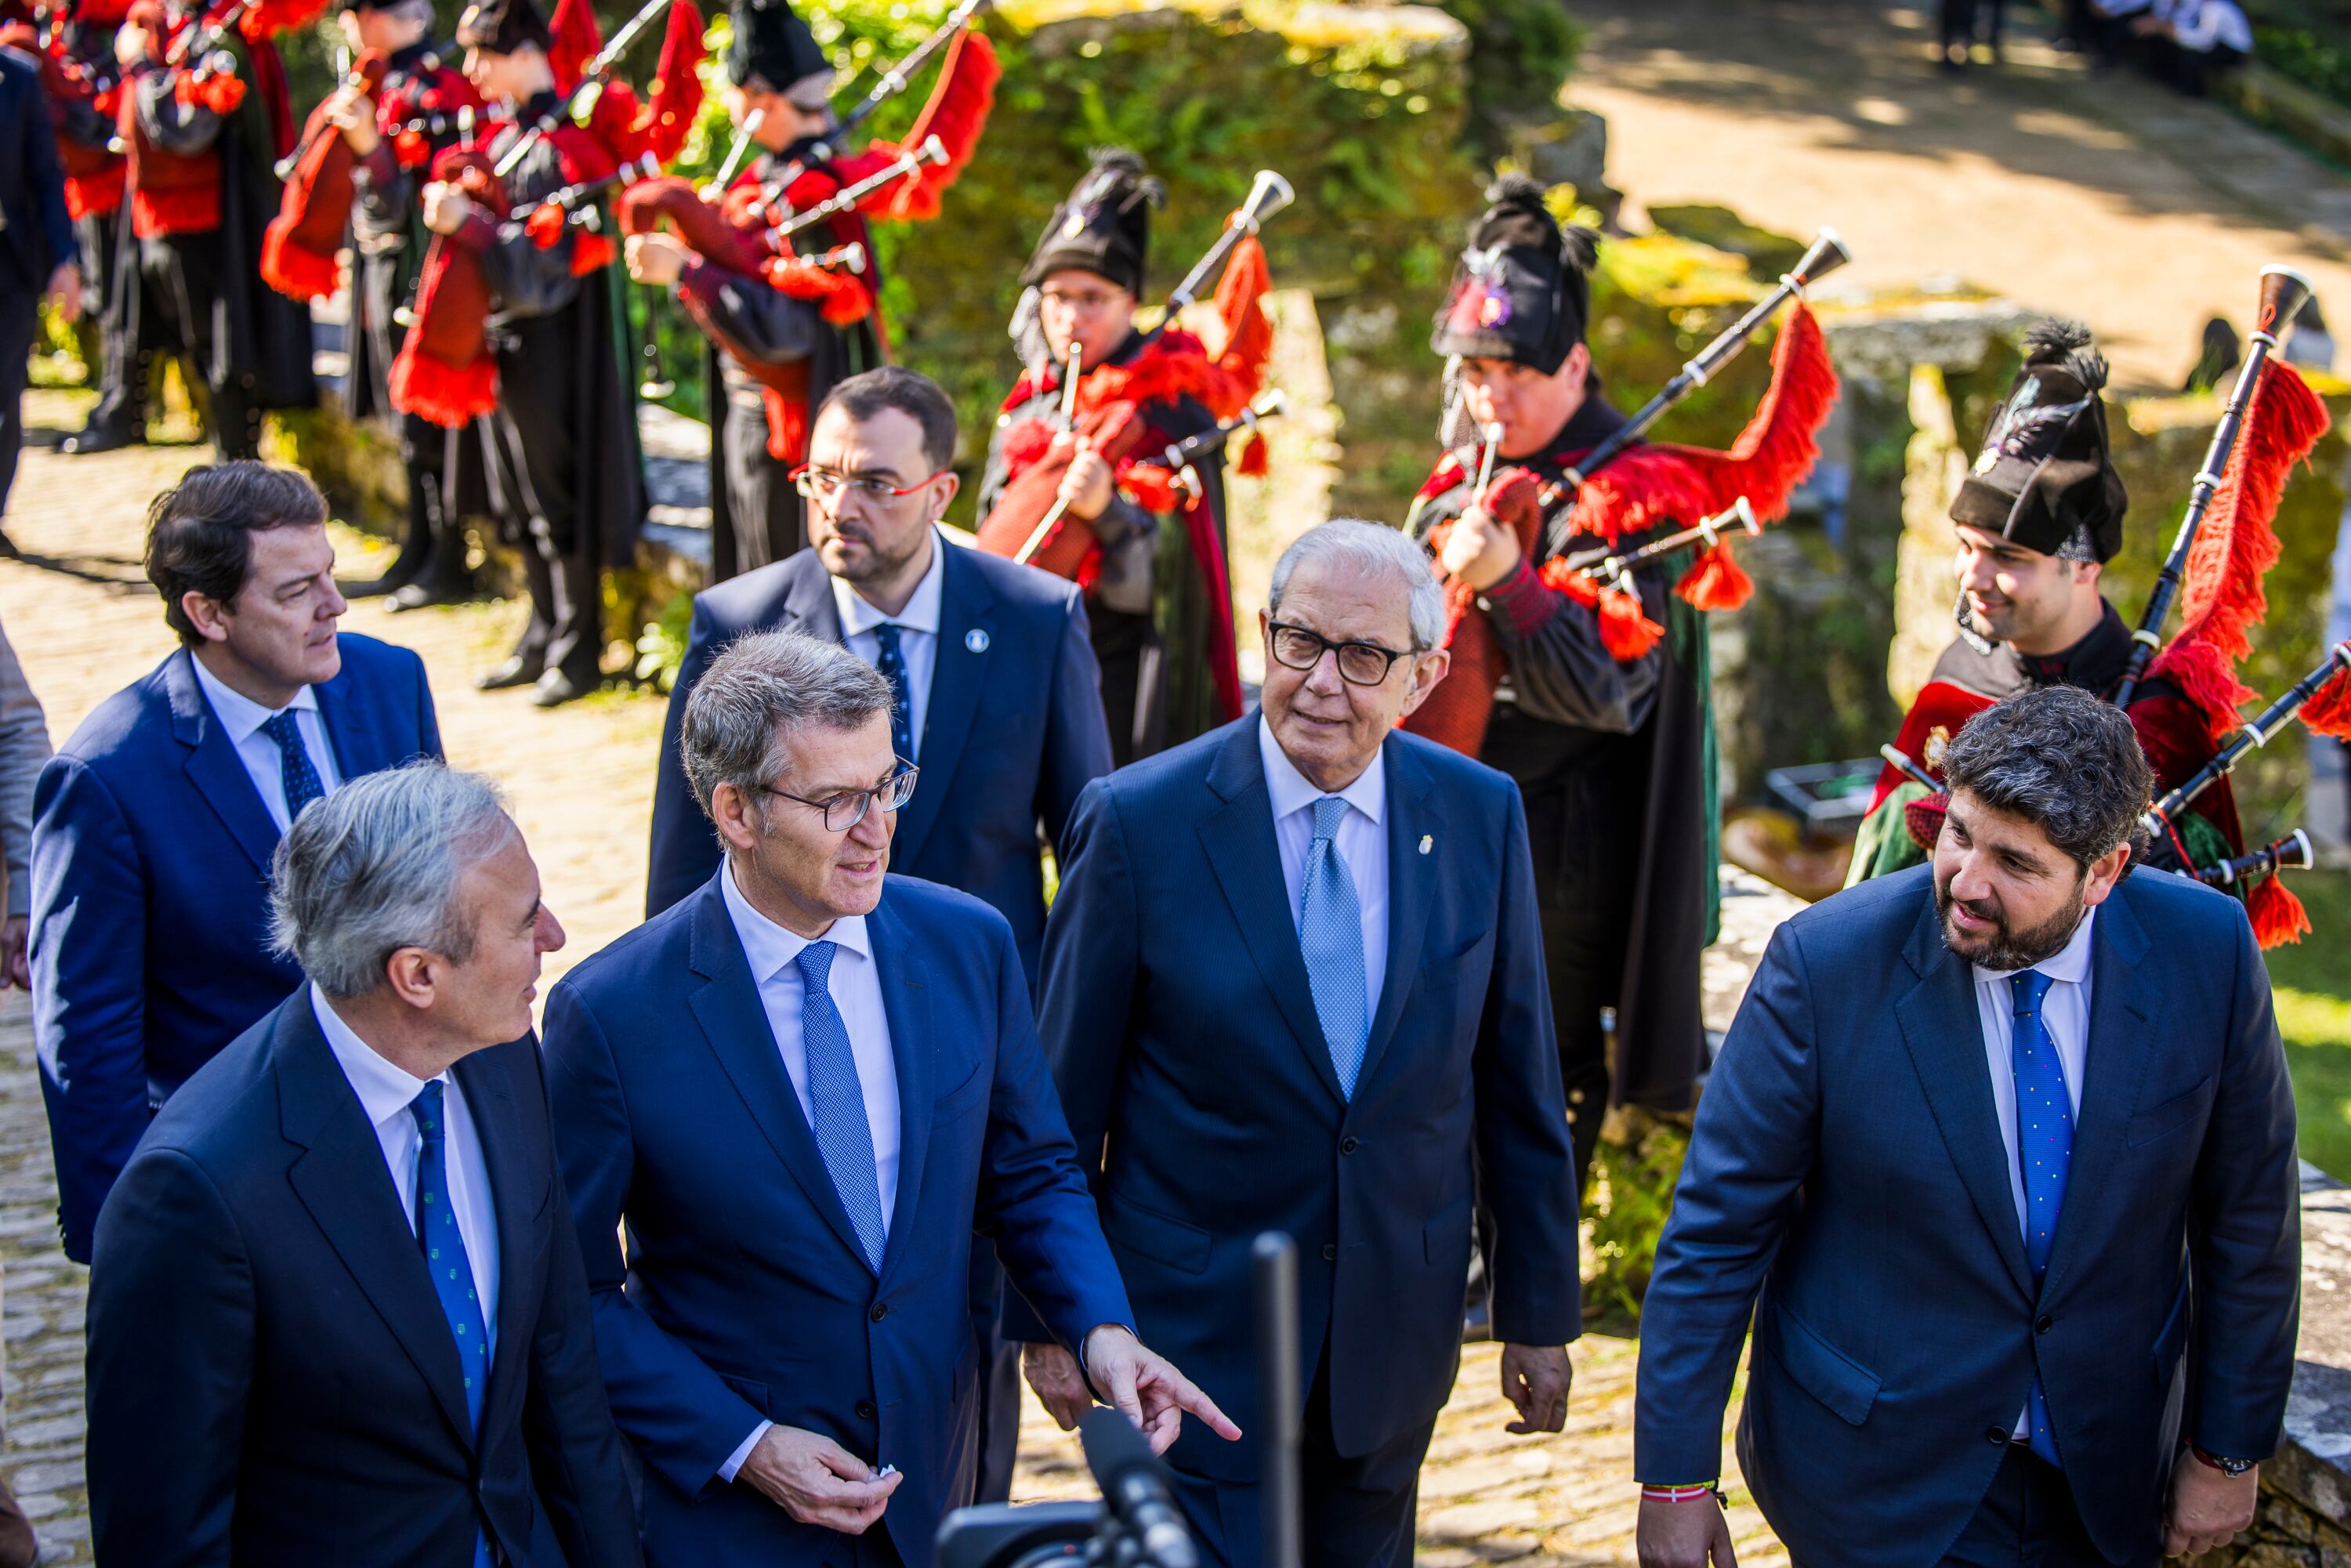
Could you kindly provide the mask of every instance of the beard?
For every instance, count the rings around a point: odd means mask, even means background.
[[[1992,931],[1981,936],[1962,938],[1954,929],[1951,914],[1955,903],[1948,879],[1936,881],[1934,888],[1939,929],[1947,949],[1969,962],[1990,970],[2007,972],[2032,967],[2063,951],[2079,925],[2085,909],[2083,894],[2087,873],[2079,876],[2068,904],[2043,924],[2021,929],[2012,927],[2002,911],[1971,901],[1963,905],[1971,915],[1994,923]]]

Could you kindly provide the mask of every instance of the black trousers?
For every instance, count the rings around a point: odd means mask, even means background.
[[[137,293],[143,286],[135,238],[130,236],[128,200],[113,213],[85,215],[75,224],[87,267],[86,312],[93,321],[99,346],[98,361],[92,367],[100,396],[84,428],[93,434],[120,432],[143,441],[147,384],[152,360],[137,340],[140,308]]]
[[[713,528],[713,583],[786,559],[798,552],[805,541],[802,500],[786,476],[789,466],[768,455],[766,409],[756,382],[728,374],[714,381],[726,407],[710,411],[722,436],[714,450],[713,497],[724,497],[723,526]]]
[[[2023,1444],[2011,1445],[1979,1510],[1941,1560],[1949,1568],[2112,1568],[2085,1531],[2064,1474],[2032,1455]]]
[[[561,671],[578,685],[592,688],[601,674],[601,589],[595,529],[579,489],[583,465],[572,418],[575,325],[569,310],[516,324],[512,346],[498,349],[499,404],[483,423],[492,500],[504,537],[522,553],[531,614],[514,653],[531,668]]]
[[[0,517],[5,517],[23,443],[22,399],[28,372],[28,357],[38,325],[38,295],[11,276],[0,272]]]
[[[383,576],[388,587],[417,582],[439,590],[457,589],[468,577],[463,522],[447,490],[463,432],[452,432],[418,416],[394,412],[388,393],[389,369],[405,335],[393,319],[402,296],[398,267],[372,257],[361,259],[359,280],[360,319],[351,329],[365,336],[364,368],[372,383],[364,393],[374,414],[390,422],[399,436],[408,483],[407,525],[399,553]]]
[[[990,1239],[974,1235],[970,1281],[972,1323],[978,1360],[977,1385],[978,1456],[973,1502],[983,1504],[1008,1501],[1016,1462],[1021,1406],[1020,1344],[1005,1339],[1000,1322],[1005,1280]]]
[[[1100,669],[1101,690],[1114,767],[1122,767],[1161,749],[1165,740],[1164,674],[1158,667],[1164,655],[1151,614],[1119,612],[1088,604],[1090,635]]]
[[[1995,50],[2001,47],[2006,0],[1941,0],[1939,24],[1940,47],[1947,51],[1955,46],[1966,48],[1975,41],[1980,16],[1985,22],[1985,40]]]
[[[1331,1424],[1329,1353],[1326,1343],[1301,1424],[1301,1563],[1308,1568],[1408,1568],[1414,1560],[1418,1475],[1434,1431],[1435,1419],[1363,1456],[1341,1456]],[[1196,1537],[1203,1562],[1216,1568],[1259,1568],[1262,1561],[1261,1490],[1256,1483],[1217,1480],[1171,1467],[1177,1500]]]
[[[147,289],[141,308],[152,308],[157,317],[156,340],[180,356],[186,382],[192,389],[201,389],[207,404],[203,413],[221,461],[250,460],[259,457],[260,410],[254,404],[251,372],[235,371],[216,382],[207,379],[215,361],[215,307],[222,286],[220,246],[214,235],[193,235],[142,243],[141,260]]]

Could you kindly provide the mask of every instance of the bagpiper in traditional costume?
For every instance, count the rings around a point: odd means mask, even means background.
[[[980,546],[1071,578],[1083,585],[1114,758],[1121,766],[1240,716],[1242,698],[1236,662],[1222,456],[1210,452],[1193,465],[1196,486],[1169,486],[1165,471],[1137,463],[1242,412],[1259,388],[1271,337],[1258,303],[1267,286],[1264,256],[1252,238],[1236,247],[1217,298],[1228,340],[1216,350],[1170,320],[1145,333],[1134,327],[1149,251],[1149,213],[1165,193],[1132,152],[1098,152],[1088,172],[1051,216],[1020,279],[1027,289],[1013,333],[1028,368],[1002,405],[979,492]],[[1242,462],[1261,471],[1261,444],[1252,444]],[[1079,371],[1073,394],[1068,383],[1073,355]]]
[[[788,0],[737,0],[726,65],[726,107],[739,134],[761,150],[716,203],[705,203],[684,179],[650,180],[632,186],[617,204],[630,274],[640,281],[671,287],[710,343],[705,358],[713,516],[711,580],[716,582],[794,555],[804,544],[801,501],[789,475],[804,459],[812,413],[835,383],[885,360],[876,305],[881,281],[867,218],[927,219],[977,144],[999,70],[987,38],[965,29],[954,34],[935,92],[902,144],[879,141],[854,153],[839,145],[841,128],[831,107],[834,68]],[[935,135],[947,152],[946,163],[922,168],[783,240],[779,225],[883,171]]]
[[[270,38],[315,16],[321,0],[226,0],[184,11],[176,0],[136,0],[130,9],[120,131],[128,150],[127,194],[146,286],[138,295],[142,314],[152,307],[158,349],[180,356],[191,385],[205,392],[204,414],[223,460],[256,457],[263,413],[316,404],[309,313],[263,283],[257,266],[265,231],[281,199],[275,162],[293,147],[294,132],[283,65]]]
[[[1916,775],[1939,776],[1943,747],[1975,713],[2022,689],[2063,683],[2113,699],[2133,655],[2134,633],[2101,592],[2102,567],[2121,549],[2128,497],[2110,458],[2104,399],[2106,367],[2085,328],[2053,320],[2027,332],[2024,362],[1949,510],[1959,536],[1957,634],[1907,713],[1858,836],[1849,884],[1920,862],[1940,831],[1945,797]],[[2327,428],[2325,408],[2290,366],[2273,361],[2262,367],[2237,444],[2188,560],[2184,628],[2135,686],[2127,708],[2162,791],[2195,773],[2242,724],[2238,705],[2252,695],[2235,676],[2248,631],[2266,610],[2260,580],[2280,549],[2271,524],[2288,471]],[[2244,854],[2245,843],[2226,777],[2208,787],[2148,844],[2149,864],[2193,871]],[[2273,876],[2242,886],[2258,936],[2273,944],[2308,928],[2298,901]]]
[[[399,555],[381,578],[349,592],[390,594],[394,612],[471,597],[460,495],[480,507],[481,445],[471,427],[450,430],[392,407],[387,383],[404,329],[395,318],[415,293],[427,241],[415,197],[434,156],[459,142],[462,127],[485,108],[473,88],[430,38],[433,12],[425,0],[340,0],[339,22],[357,61],[342,83],[310,116],[260,257],[264,277],[288,297],[305,301],[331,295],[340,284],[337,253],[347,241],[356,257],[350,292],[349,412],[352,419],[378,419],[394,427],[407,476],[407,521]]]
[[[1836,392],[1818,326],[1801,305],[1775,345],[1772,388],[1730,453],[1640,444],[1576,484],[1573,466],[1625,421],[1603,396],[1585,340],[1596,235],[1559,225],[1536,183],[1512,175],[1491,187],[1431,340],[1434,352],[1458,361],[1461,407],[1491,444],[1499,467],[1480,492],[1476,455],[1447,455],[1422,487],[1406,528],[1431,547],[1453,606],[1450,674],[1405,726],[1510,773],[1522,788],[1541,911],[1548,972],[1581,1182],[1610,1101],[1682,1111],[1705,1061],[1698,958],[1716,929],[1719,825],[1707,610],[1742,602],[1750,585],[1723,544],[1657,557],[1632,572],[1631,589],[1605,591],[1565,559],[1593,546],[1617,551],[1727,509],[1742,495],[1761,516],[1776,515],[1817,454],[1813,437]],[[1604,1013],[1616,1016],[1614,1080]]]
[[[422,196],[423,222],[444,242],[429,247],[414,322],[393,366],[390,389],[395,405],[445,424],[479,418],[492,504],[503,538],[522,554],[531,612],[513,653],[476,682],[484,690],[533,685],[536,705],[549,707],[592,691],[601,679],[601,568],[632,563],[644,505],[639,443],[620,361],[611,241],[574,218],[590,208],[542,204],[559,192],[600,183],[647,151],[632,96],[616,83],[599,94],[588,125],[565,117],[538,131],[597,44],[585,0],[563,0],[553,33],[530,0],[483,0],[465,11],[458,32],[475,88],[511,113],[485,147],[444,152]],[[493,168],[521,144],[519,158],[502,177]]]

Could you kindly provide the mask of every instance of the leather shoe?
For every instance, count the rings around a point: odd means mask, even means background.
[[[451,584],[434,585],[415,581],[402,585],[391,594],[385,605],[387,612],[394,613],[429,607],[459,604],[470,601],[473,596],[470,584],[462,581]]]
[[[581,683],[561,670],[549,670],[538,679],[531,700],[536,707],[551,708],[583,696],[594,689],[597,683],[592,681]]]
[[[55,451],[65,455],[86,455],[124,448],[134,444],[134,435],[125,429],[91,428],[66,436],[57,443]]]
[[[543,666],[536,661],[516,653],[477,678],[475,684],[477,690],[493,691],[535,684],[542,678]]]

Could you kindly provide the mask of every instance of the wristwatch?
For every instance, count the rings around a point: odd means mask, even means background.
[[[2254,1468],[2258,1461],[2252,1459],[2222,1458],[2191,1446],[2191,1451],[2199,1461],[2220,1471],[2225,1476],[2233,1479],[2240,1477]]]

